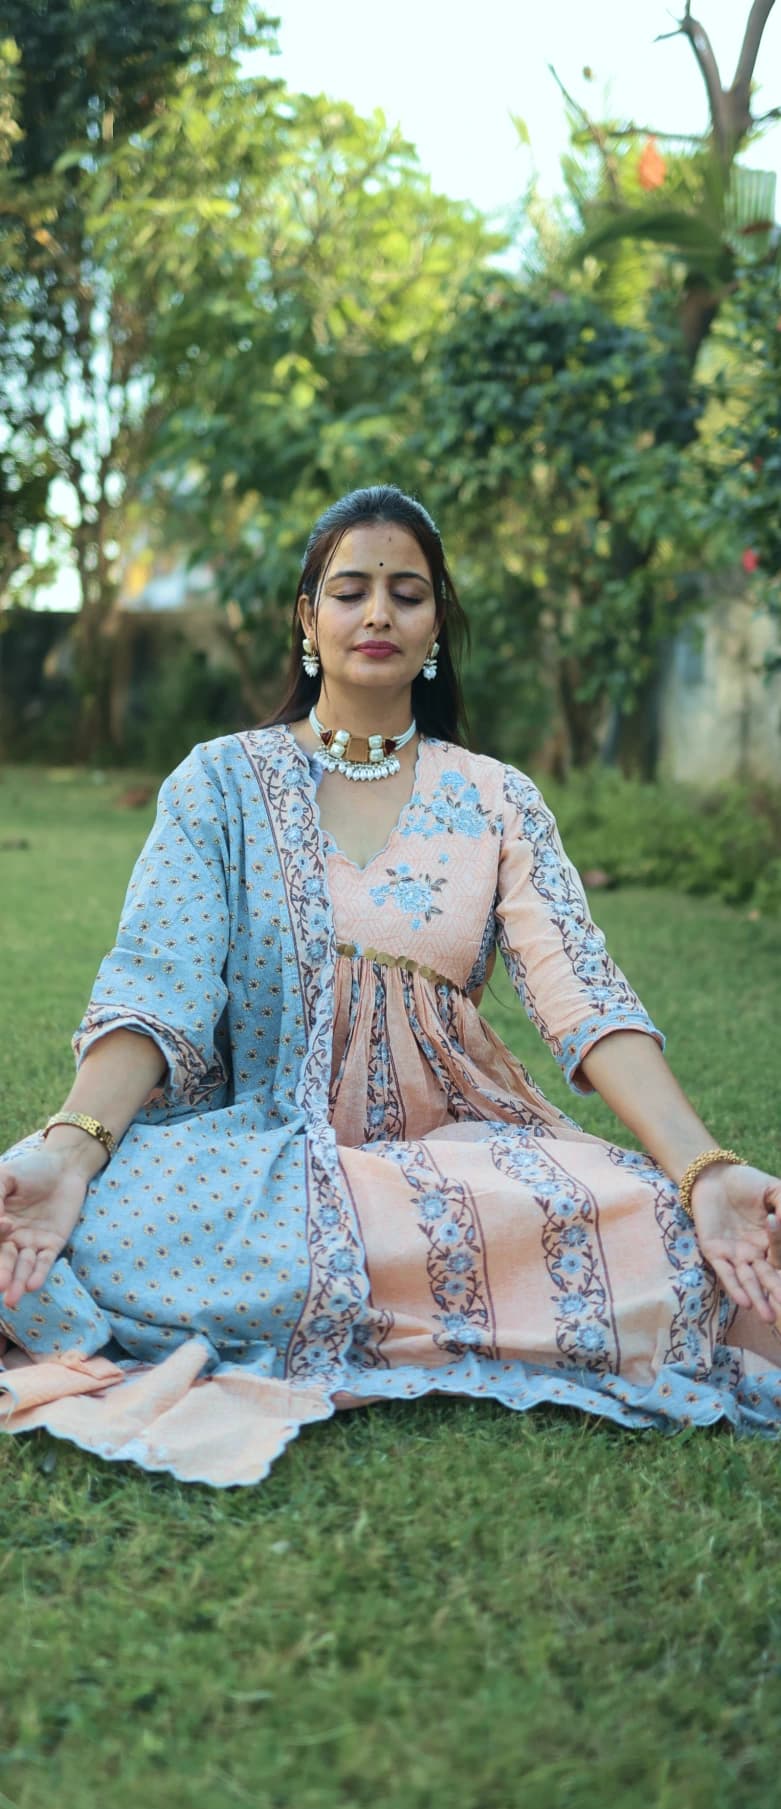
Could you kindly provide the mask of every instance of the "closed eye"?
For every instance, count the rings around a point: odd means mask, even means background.
[[[393,593],[395,600],[401,602],[412,604],[417,604],[423,601],[423,598],[419,596],[413,596],[402,593]],[[356,601],[362,599],[363,593],[359,591],[352,593],[335,593],[337,600],[344,601]]]

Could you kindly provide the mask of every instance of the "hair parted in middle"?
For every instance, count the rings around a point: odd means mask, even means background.
[[[285,695],[276,712],[266,721],[268,725],[302,720],[317,701],[321,676],[308,677],[302,665],[304,631],[298,610],[302,596],[310,598],[315,618],[330,564],[344,535],[358,525],[387,522],[404,527],[418,542],[429,567],[436,606],[439,649],[436,677],[430,681],[417,674],[412,685],[412,709],[419,732],[460,745],[468,744],[468,727],[459,671],[462,651],[469,643],[469,627],[446,560],[441,538],[435,523],[421,503],[393,485],[376,485],[351,491],[328,507],[314,524],[305,549],[293,610],[291,657]]]

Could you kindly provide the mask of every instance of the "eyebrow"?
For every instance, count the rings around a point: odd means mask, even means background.
[[[368,579],[372,574],[359,570],[343,570],[330,574],[326,581],[327,585],[333,582],[350,578],[357,579]],[[389,575],[395,578],[415,579],[431,588],[430,582],[422,573],[412,570],[389,571]]]

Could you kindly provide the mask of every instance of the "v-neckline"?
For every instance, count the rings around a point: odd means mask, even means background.
[[[324,829],[321,822],[317,792],[313,771],[313,762],[317,757],[304,748],[292,731],[288,723],[281,725],[305,762],[307,779],[311,790],[311,799],[319,841],[325,862],[332,853],[358,873],[364,873],[386,854],[396,836],[402,831],[409,812],[417,802],[422,772],[423,752],[430,738],[420,733],[417,747],[411,794],[404,804],[383,845],[362,865],[354,860],[341,849],[329,831]]]

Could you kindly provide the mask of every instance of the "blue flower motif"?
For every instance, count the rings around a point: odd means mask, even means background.
[[[588,1304],[586,1297],[582,1294],[577,1292],[572,1292],[561,1299],[559,1303],[560,1312],[568,1316],[572,1316],[586,1309]]]
[[[315,1333],[326,1335],[334,1329],[334,1323],[331,1317],[327,1315],[319,1314],[311,1322],[311,1328]]]
[[[466,1290],[466,1284],[461,1280],[454,1278],[447,1281],[447,1291],[454,1299],[464,1294]]]
[[[682,1271],[678,1279],[685,1286],[692,1289],[702,1289],[705,1279],[702,1269],[691,1267]]]
[[[352,1252],[348,1250],[341,1250],[334,1253],[330,1259],[330,1269],[337,1273],[349,1273],[355,1270],[356,1260]]]
[[[689,1257],[695,1253],[698,1246],[695,1238],[689,1233],[685,1233],[678,1236],[674,1241],[673,1249],[676,1257],[681,1258]]]
[[[562,1242],[568,1246],[581,1246],[587,1241],[586,1230],[581,1226],[572,1226],[565,1229],[562,1234]]]
[[[461,1343],[465,1345],[478,1346],[482,1341],[483,1335],[479,1327],[472,1324],[467,1314],[453,1311],[442,1315],[442,1323],[445,1330]]]
[[[564,1273],[569,1274],[574,1274],[579,1272],[582,1267],[582,1258],[574,1252],[562,1256],[559,1266]]]
[[[338,1208],[331,1206],[326,1206],[321,1209],[320,1216],[320,1220],[323,1225],[330,1228],[339,1223],[340,1219],[340,1214]]]
[[[582,1328],[580,1338],[583,1347],[590,1350],[602,1350],[605,1345],[605,1336],[601,1329],[593,1325]]]
[[[419,1202],[419,1216],[426,1221],[438,1220],[447,1209],[447,1200],[441,1193],[429,1192],[422,1196]]]
[[[441,1227],[438,1234],[441,1241],[448,1243],[456,1243],[461,1241],[461,1231],[457,1223],[451,1220]]]
[[[455,1252],[450,1260],[450,1267],[453,1272],[463,1274],[471,1270],[473,1266],[473,1259],[469,1252]]]

